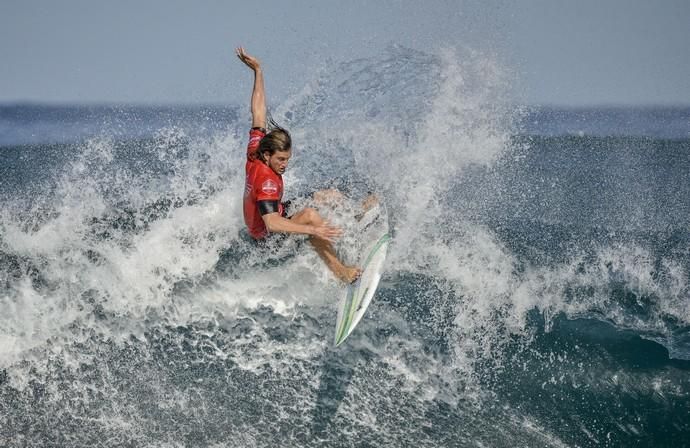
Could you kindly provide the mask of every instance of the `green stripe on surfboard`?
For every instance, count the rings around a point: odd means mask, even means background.
[[[367,289],[364,293],[360,295],[360,299],[359,303],[355,303],[354,297],[357,287],[350,285],[348,288],[348,294],[345,307],[346,313],[338,330],[336,341],[336,346],[342,342],[347,334],[354,316],[358,310],[362,298],[366,296]],[[390,240],[390,236],[387,232],[378,240],[376,244],[369,253],[361,270],[365,271],[373,257],[384,244]]]

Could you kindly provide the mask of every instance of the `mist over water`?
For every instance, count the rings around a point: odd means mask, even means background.
[[[387,207],[393,236],[384,277],[365,318],[342,347],[332,349],[336,302],[343,290],[300,236],[273,251],[260,251],[245,237],[241,206],[249,110],[133,115],[119,127],[99,125],[100,112],[89,115],[94,131],[52,144],[22,137],[25,128],[3,135],[0,232],[0,437],[1,445],[85,446],[686,446],[689,432],[690,308],[688,277],[690,266],[690,143],[681,126],[690,115],[683,109],[647,114],[655,132],[620,132],[614,113],[600,111],[612,124],[595,128],[572,116],[517,109],[510,104],[510,77],[493,57],[465,49],[428,54],[393,46],[378,57],[345,62],[315,75],[297,96],[273,109],[274,118],[292,131],[295,148],[286,179],[286,197],[308,205],[310,191],[338,187],[352,199],[344,208],[321,211],[348,231],[337,249],[348,258],[357,239],[352,224],[360,200],[373,190]],[[27,117],[16,126],[45,129]],[[674,124],[670,131],[662,125],[670,115]],[[60,114],[50,122],[62,131]]]

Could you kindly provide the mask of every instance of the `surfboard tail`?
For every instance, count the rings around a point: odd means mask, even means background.
[[[347,288],[347,294],[344,306],[342,307],[338,317],[339,324],[336,329],[335,340],[335,345],[336,347],[344,341],[349,334],[350,323],[352,322],[352,311],[354,304],[354,300],[359,284],[359,280],[353,284],[349,284]]]
[[[390,235],[386,232],[376,240],[367,253],[362,268],[362,274],[356,283],[348,286],[346,297],[341,302],[339,306],[338,318],[336,324],[336,330],[334,343],[336,347],[342,343],[352,332],[364,315],[374,295],[380,279],[390,239]]]

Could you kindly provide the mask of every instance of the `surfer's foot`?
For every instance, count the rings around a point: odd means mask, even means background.
[[[362,212],[356,215],[355,218],[357,221],[361,221],[361,220],[367,212],[379,203],[379,200],[377,196],[373,194],[371,194],[366,197],[362,203]]]
[[[336,276],[342,281],[348,284],[355,282],[359,278],[361,274],[361,269],[355,266],[344,266],[336,272],[335,271]]]

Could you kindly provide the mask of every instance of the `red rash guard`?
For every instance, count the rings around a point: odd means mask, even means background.
[[[256,151],[262,138],[266,135],[261,129],[251,129],[247,152],[247,160],[245,168],[246,174],[246,179],[244,195],[244,218],[250,234],[255,239],[265,238],[269,233],[262,218],[257,202],[266,200],[277,201],[279,205],[279,213],[283,216],[283,206],[282,202],[283,190],[283,183],[282,176],[276,173],[262,161],[256,158]]]

